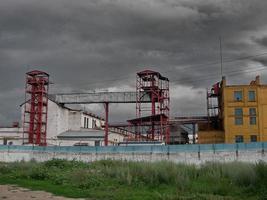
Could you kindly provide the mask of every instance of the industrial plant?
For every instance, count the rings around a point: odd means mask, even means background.
[[[196,143],[203,144],[251,142],[263,141],[267,141],[267,107],[267,85],[261,85],[259,76],[248,85],[227,85],[225,76],[220,82],[213,85],[207,92],[207,116],[175,117],[170,117],[170,98],[169,79],[158,72],[150,70],[141,71],[136,74],[136,91],[114,92],[76,93],[71,93],[49,94],[49,88],[50,82],[48,73],[41,71],[36,70],[26,73],[25,100],[21,105],[21,123],[16,122],[10,127],[0,127],[0,144],[9,145],[60,146],[79,146],[142,145],[150,144],[155,145],[166,145]],[[114,103],[119,104],[136,104],[136,118],[127,120],[123,123],[109,123],[109,105]],[[69,105],[81,105],[84,104],[104,104],[105,116],[100,116],[96,113],[89,112],[82,109],[74,109]]]

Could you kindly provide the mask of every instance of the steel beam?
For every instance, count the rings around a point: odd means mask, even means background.
[[[109,114],[109,103],[105,102],[107,103],[104,103],[105,111],[105,130],[104,145],[107,146],[108,146],[108,136],[109,126],[108,122],[109,124],[109,118],[108,120]]]
[[[101,92],[97,93],[79,93],[59,94],[54,94],[50,95],[50,98],[58,103],[67,104],[84,104],[105,103],[136,103],[136,97],[137,93],[135,92]],[[148,94],[144,92],[142,95],[142,99],[140,100],[144,103],[148,103],[151,102],[151,98]]]

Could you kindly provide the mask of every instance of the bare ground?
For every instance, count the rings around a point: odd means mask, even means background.
[[[32,191],[28,189],[23,188],[12,185],[0,185],[0,200],[6,199],[9,200],[35,200],[33,199],[40,200],[49,200],[47,199],[56,200],[74,200],[74,199],[57,196],[55,196],[52,194],[47,192],[41,191]],[[76,198],[75,200],[77,200]]]

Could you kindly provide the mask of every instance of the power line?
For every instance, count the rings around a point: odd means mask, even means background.
[[[223,66],[222,63],[223,65],[222,56],[222,47],[221,40],[221,36],[219,37],[220,49],[220,54],[221,68],[221,78],[223,75]]]
[[[229,63],[241,60],[244,60],[253,58],[262,56],[267,55],[267,52],[264,52],[264,53],[252,55],[250,56],[246,56],[233,59],[227,59],[222,62],[224,63]],[[220,61],[215,61],[217,62],[214,62],[198,64],[191,65],[180,68],[176,68],[179,70],[186,69],[193,67],[199,67],[204,68],[212,65],[216,65],[220,64]],[[163,73],[166,72],[171,72],[175,70],[166,70],[168,71],[163,71]]]
[[[191,83],[207,80],[209,80],[213,78],[215,79],[219,78],[218,74],[217,73],[213,73],[213,74],[206,75],[204,76],[200,76],[204,78],[201,79],[198,79],[190,80],[183,78],[185,79],[178,79],[170,82],[173,83],[178,83],[176,82],[185,83]],[[255,72],[260,71],[267,70],[267,66],[263,65],[265,66],[261,66],[262,68],[255,69],[249,70],[245,69],[247,70],[239,70],[229,71],[225,71],[227,72],[227,76],[233,76],[241,74]]]
[[[184,67],[170,70],[163,71],[160,73],[164,73],[173,72],[177,70],[188,70],[193,67],[205,68],[209,66],[214,65],[220,64],[221,60],[220,62],[216,61],[217,62],[214,62],[198,64],[189,65]],[[129,76],[125,76],[119,77],[115,79],[110,79],[98,81],[95,81],[83,83],[79,83],[79,85],[96,85],[100,83],[115,82],[121,80],[126,80],[133,76],[131,75],[127,75]],[[267,55],[267,52],[263,52],[263,53],[247,56],[245,56],[237,58],[232,59],[224,60],[224,63],[229,63],[234,62],[240,60],[244,60],[253,58],[262,56]],[[53,84],[57,84],[59,83],[55,83]]]

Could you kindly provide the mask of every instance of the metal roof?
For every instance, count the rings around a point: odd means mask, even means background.
[[[64,132],[58,135],[57,137],[58,139],[69,140],[102,140],[104,139],[104,131],[102,130],[88,130],[74,131],[71,130]]]

